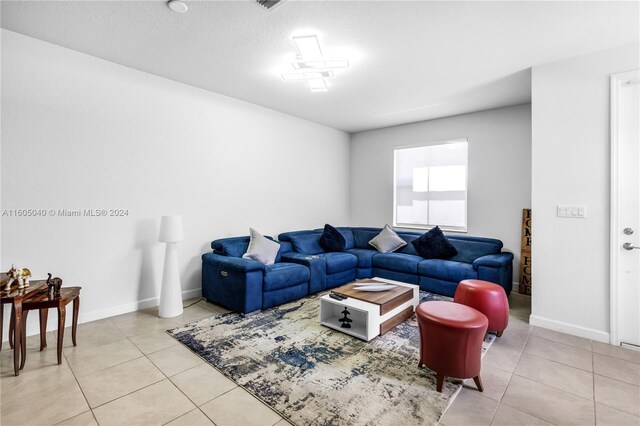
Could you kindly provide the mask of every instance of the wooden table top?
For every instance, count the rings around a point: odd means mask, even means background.
[[[11,303],[14,299],[19,298],[23,298],[30,297],[31,294],[38,291],[44,287],[46,290],[46,280],[35,280],[30,282],[29,287],[18,289],[18,285],[19,284],[15,283],[10,287],[9,291],[0,290],[1,303]]]
[[[355,289],[356,286],[371,285],[379,285],[383,284],[390,285],[394,285],[385,281],[372,279],[365,279],[333,289],[332,291],[342,295],[374,304],[379,305],[381,314],[384,314],[400,304],[412,298],[414,289],[410,287],[400,286],[395,286],[390,290],[375,292],[360,291]]]
[[[23,301],[23,309],[35,309],[58,306],[61,303],[66,304],[66,303],[79,295],[81,287],[71,287],[61,288],[59,294],[52,297],[49,296],[48,290],[46,287],[29,296],[29,298]]]

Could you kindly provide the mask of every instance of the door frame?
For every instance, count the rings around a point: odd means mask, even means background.
[[[619,347],[620,343],[618,333],[619,314],[618,309],[618,266],[620,246],[621,242],[619,236],[619,212],[618,171],[619,135],[618,122],[619,116],[618,107],[620,86],[631,80],[638,79],[637,75],[640,70],[633,70],[622,73],[611,75],[610,82],[611,86],[610,125],[610,156],[611,167],[610,176],[611,180],[610,197],[610,343]]]

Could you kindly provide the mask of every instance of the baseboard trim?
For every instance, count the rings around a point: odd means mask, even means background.
[[[515,293],[519,292],[519,282],[512,282],[512,291],[517,292]]]
[[[535,315],[531,314],[529,320],[530,324],[536,326],[564,333],[605,343],[610,343],[610,333],[602,331],[572,324]]]
[[[79,323],[87,322],[123,314],[149,308],[154,307],[159,305],[159,297],[155,297],[153,298],[149,298],[126,304],[86,313],[80,313],[79,318]],[[201,295],[201,290],[200,288],[194,289],[182,291],[182,299],[184,300],[202,296]]]
[[[116,306],[89,312],[79,312],[78,323],[80,324],[106,318],[154,307],[159,305],[159,297],[154,297]],[[182,291],[182,300],[201,297],[201,288]],[[27,331],[28,336],[40,333],[39,332],[37,321],[32,321],[28,324]],[[48,331],[57,329],[56,321],[50,320],[47,327]],[[69,326],[71,319],[70,315],[72,310],[67,308],[67,316],[66,325]],[[51,314],[56,315],[52,311]]]

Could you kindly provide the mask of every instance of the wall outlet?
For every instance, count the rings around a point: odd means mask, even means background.
[[[573,206],[565,205],[557,205],[557,217],[580,218],[586,218],[586,206],[579,206],[571,205]]]

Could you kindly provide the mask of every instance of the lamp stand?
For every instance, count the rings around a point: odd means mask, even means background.
[[[182,301],[182,295],[179,271],[177,242],[167,242],[166,245],[165,257],[159,307],[159,316],[163,318],[168,318],[177,316],[182,314],[183,310]]]

